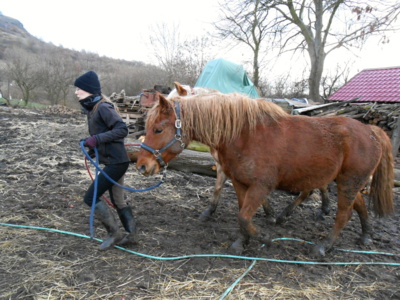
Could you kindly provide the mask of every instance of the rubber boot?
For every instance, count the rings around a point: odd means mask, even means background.
[[[101,245],[99,246],[99,250],[106,250],[118,243],[123,237],[115,218],[108,206],[104,201],[99,201],[95,206],[95,215],[101,222],[105,228],[108,234]]]
[[[133,215],[132,210],[130,206],[127,206],[119,210],[117,207],[117,212],[123,226],[125,228],[126,234],[118,244],[118,245],[122,245],[130,243],[135,243],[136,241],[136,222]]]

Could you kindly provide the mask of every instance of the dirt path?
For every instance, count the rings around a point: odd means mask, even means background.
[[[170,170],[165,183],[155,190],[142,193],[128,193],[127,197],[139,222],[139,244],[126,248],[132,252],[115,249],[104,252],[97,251],[98,241],[75,235],[89,236],[89,210],[82,202],[83,193],[90,182],[78,142],[88,134],[84,117],[78,113],[62,114],[0,107],[0,223],[0,237],[0,299],[219,299],[248,270],[248,272],[224,299],[400,299],[400,268],[389,263],[400,263],[400,215],[399,192],[395,191],[396,205],[395,215],[386,219],[372,219],[375,234],[373,246],[363,247],[357,243],[360,227],[358,219],[354,214],[335,248],[321,260],[314,260],[309,257],[310,244],[293,241],[276,241],[269,247],[263,247],[255,241],[251,242],[244,256],[266,258],[271,261],[244,259],[222,257],[227,254],[229,245],[234,241],[238,230],[236,197],[230,183],[225,185],[220,206],[214,218],[203,224],[198,218],[213,190],[214,178]],[[253,220],[260,229],[269,231],[273,238],[289,237],[316,242],[330,232],[335,214],[336,196],[333,188],[330,195],[333,211],[321,223],[313,220],[320,202],[310,200],[300,206],[288,223],[278,225],[267,225],[261,208]],[[159,182],[157,178],[144,178],[137,173],[132,164],[126,184],[135,188],[143,188]],[[279,211],[296,197],[276,190],[270,198],[275,210]],[[197,254],[213,254],[216,256],[170,259],[164,258]],[[345,252],[338,249],[384,252],[392,255]],[[96,238],[104,237],[104,229],[95,221]],[[327,265],[340,262],[353,263],[342,265]],[[29,228],[12,227],[3,224],[25,226]],[[367,265],[376,262],[387,263],[383,265]],[[304,261],[305,264],[287,262]],[[61,230],[56,232],[47,229]]]

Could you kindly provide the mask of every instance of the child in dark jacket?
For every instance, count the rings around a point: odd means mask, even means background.
[[[122,185],[125,174],[129,166],[130,161],[124,145],[124,139],[128,134],[128,129],[117,111],[117,109],[114,105],[106,96],[101,93],[101,86],[97,74],[93,71],[89,71],[76,79],[74,85],[77,87],[75,93],[87,117],[90,137],[86,138],[84,142],[84,146],[90,148],[89,152],[93,154],[93,149],[97,146],[99,162],[105,165],[104,172],[115,181]],[[101,172],[98,177],[97,194],[95,206],[95,215],[101,222],[104,226],[108,234],[98,249],[105,250],[116,244],[121,245],[134,241],[136,232],[136,223],[130,206],[125,202],[123,189],[109,181]],[[111,201],[115,207],[122,224],[125,229],[125,233],[121,232],[114,216],[107,203],[101,200],[101,196],[107,191],[109,191]],[[92,206],[93,196],[95,191],[93,182],[86,192],[84,197],[84,201],[88,206]]]

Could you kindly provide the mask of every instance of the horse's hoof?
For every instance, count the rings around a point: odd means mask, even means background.
[[[371,245],[372,243],[373,245],[373,241],[371,237],[367,236],[364,236],[364,235],[360,237],[360,241],[362,245],[367,246]]]
[[[207,211],[203,211],[199,217],[199,220],[203,222],[209,221],[211,217],[210,215]]]
[[[319,211],[315,216],[315,221],[324,221],[325,219],[326,214],[322,211]]]
[[[280,225],[286,222],[287,220],[287,219],[284,215],[280,214],[276,219],[276,224],[279,225]]]
[[[238,255],[241,255],[243,253],[244,249],[242,241],[238,240],[236,240],[230,247],[229,249],[231,253]]]
[[[270,247],[272,245],[272,241],[269,235],[267,234],[263,235],[261,235],[258,239],[261,243],[267,247]]]
[[[215,213],[216,209],[217,208],[212,205],[210,206],[209,206],[203,211],[199,217],[200,221],[206,222],[204,221],[209,221],[214,213]]]
[[[312,249],[312,255],[316,257],[324,257],[325,255],[325,246],[320,244],[319,245],[315,245]]]
[[[266,220],[267,225],[275,225],[277,222],[277,220],[273,217],[267,217]]]

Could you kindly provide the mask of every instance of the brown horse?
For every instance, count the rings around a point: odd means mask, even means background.
[[[218,159],[218,152],[214,149],[210,147],[210,153],[214,159],[216,164],[216,181],[212,198],[209,202],[208,207],[200,214],[200,220],[205,221],[209,220],[215,212],[219,204],[220,196],[224,185],[228,178],[224,173]],[[265,197],[262,205],[267,218],[267,223],[275,223],[280,224],[286,221],[287,217],[291,215],[296,207],[300,204],[310,195],[311,191],[304,191],[299,194],[299,196],[290,204],[280,213],[279,213],[275,221],[275,212]],[[201,87],[191,87],[188,85],[182,85],[178,82],[174,82],[175,88],[168,94],[167,99],[179,96],[183,97],[203,94],[218,93],[218,90]],[[317,215],[317,219],[322,219],[324,215],[328,214],[330,210],[329,196],[327,187],[320,188],[322,203],[321,208]]]
[[[363,124],[356,120],[344,117],[313,117],[288,115],[278,106],[262,99],[254,100],[239,94],[206,94],[188,97],[177,97],[167,101],[161,94],[159,103],[148,112],[146,124],[146,137],[138,156],[137,168],[143,175],[152,175],[160,171],[160,167],[181,153],[190,140],[196,140],[216,149],[223,171],[232,181],[238,199],[239,209],[238,219],[240,230],[239,238],[230,247],[240,254],[251,237],[265,244],[270,241],[269,236],[261,234],[253,224],[252,217],[267,195],[274,189],[286,190],[294,192],[307,191],[328,185],[332,181],[336,181],[338,192],[338,205],[335,222],[332,233],[315,248],[316,254],[322,255],[331,248],[351,216],[354,208],[357,212],[361,222],[363,243],[372,243],[372,231],[365,202],[360,191],[366,184],[370,176],[373,176],[369,197],[375,213],[380,217],[393,213],[393,159],[390,140],[384,131],[378,127]]]

